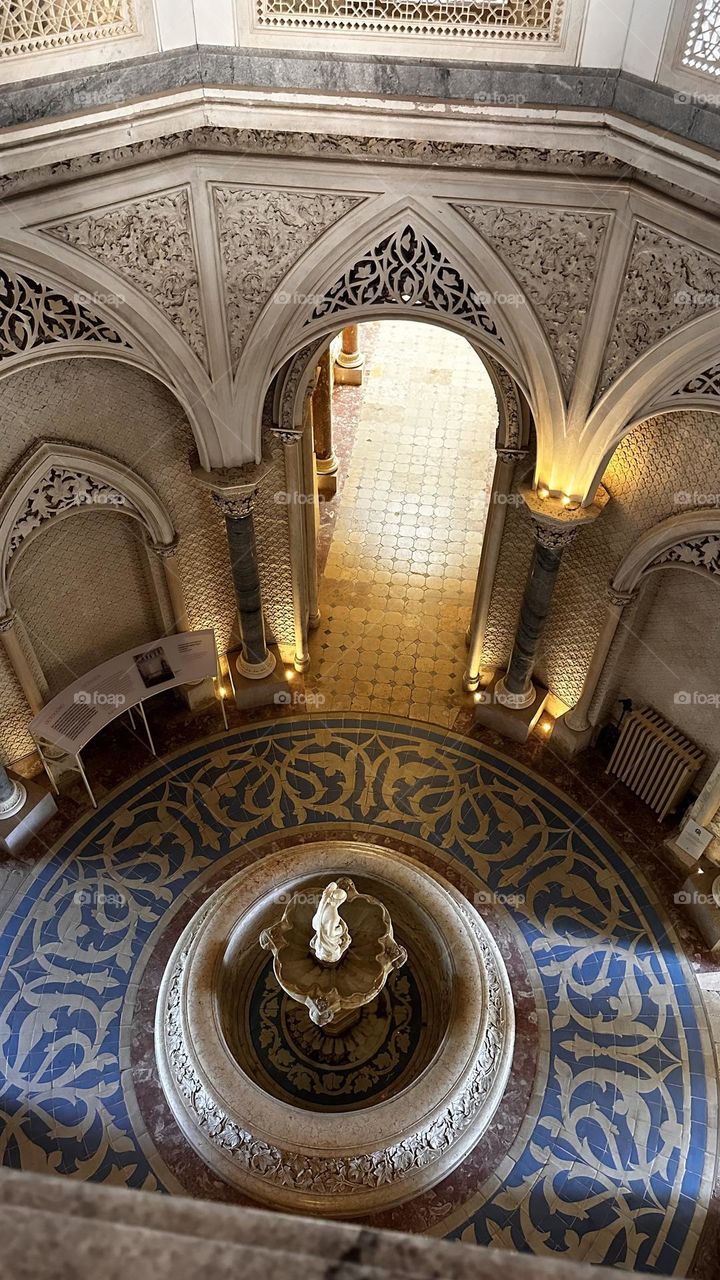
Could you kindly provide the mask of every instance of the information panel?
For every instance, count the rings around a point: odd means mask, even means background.
[[[100,730],[120,715],[162,690],[218,676],[218,663],[214,632],[210,629],[170,635],[120,654],[88,672],[53,698],[30,723],[30,731],[34,738],[56,746],[70,755],[77,755]]]

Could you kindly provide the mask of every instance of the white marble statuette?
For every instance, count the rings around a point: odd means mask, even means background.
[[[315,931],[311,941],[311,949],[318,960],[323,963],[334,964],[339,962],[352,941],[346,924],[339,914],[339,907],[347,900],[347,892],[334,881],[326,886],[321,896],[319,904],[311,923]]]

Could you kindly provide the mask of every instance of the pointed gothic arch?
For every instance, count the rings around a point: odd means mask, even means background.
[[[128,284],[101,266],[84,261],[79,265],[66,261],[68,254],[60,245],[51,257],[45,250],[0,239],[0,379],[42,362],[76,357],[114,360],[132,366],[160,381],[176,398],[187,417],[204,465],[220,465],[223,455],[216,424],[223,407],[214,407],[215,394],[209,377],[197,361],[194,369],[187,357],[189,348],[148,299],[140,298]]]
[[[718,357],[718,311],[694,319],[662,340],[636,360],[607,390],[594,407],[577,445],[577,456],[574,463],[578,481],[577,493],[592,499],[613,454],[625,436],[642,423],[661,414],[693,407],[713,412],[720,408],[720,399],[713,403],[711,374]],[[693,376],[702,379],[703,370],[710,383],[707,394],[688,389]]]
[[[720,508],[699,508],[663,520],[645,532],[637,541],[622,561],[613,578],[612,590],[621,594],[633,594],[648,576],[666,568],[678,568],[697,573],[720,582]]]
[[[283,299],[282,307],[270,300],[252,330],[236,375],[236,395],[244,407],[248,453],[259,459],[262,406],[273,378],[300,352],[307,368],[333,335],[346,325],[387,317],[411,319],[448,328],[469,340],[477,351],[488,355],[518,383],[531,406],[537,427],[540,451],[553,455],[553,439],[565,432],[566,404],[559,373],[545,334],[532,308],[519,297],[517,283],[489,246],[453,211],[443,208],[443,226],[437,226],[438,210],[418,200],[417,205],[378,209],[375,202],[369,214],[362,206],[322,236],[279,285],[273,300]],[[302,370],[292,365],[302,403]],[[514,305],[503,307],[510,297]]]
[[[7,482],[0,504],[0,616],[11,612],[11,577],[19,556],[51,522],[88,510],[116,511],[139,522],[143,527],[148,546],[160,552],[173,550],[176,545],[176,535],[170,516],[152,488],[128,467],[104,454],[74,445],[54,442],[42,442],[27,455]]]

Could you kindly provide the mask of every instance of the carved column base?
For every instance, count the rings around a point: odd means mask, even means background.
[[[511,710],[522,711],[532,707],[536,700],[537,690],[531,683],[525,691],[514,693],[507,689],[503,676],[495,685],[495,698],[497,702]]]
[[[339,461],[336,454],[332,453],[328,458],[316,457],[316,471],[318,492],[326,497],[333,497],[337,491],[337,476],[339,469]]]
[[[319,609],[315,612],[310,614],[308,620],[308,626],[310,630],[314,630],[318,628],[322,617],[320,610]]]
[[[256,680],[262,679],[271,674],[274,670],[276,666],[276,656],[268,649],[265,659],[259,663],[252,663],[247,661],[242,654],[236,660],[236,669],[239,675],[247,679]]]
[[[12,815],[7,813],[0,817],[0,851],[11,854],[18,854],[37,834],[58,811],[54,798],[43,786],[29,778],[24,784],[16,783],[23,796],[22,804]]]
[[[475,708],[474,719],[476,724],[490,729],[513,741],[520,743],[526,742],[540,718],[548,697],[548,691],[535,683],[532,689],[532,703],[523,708],[512,708],[499,700],[499,694],[503,688],[503,672],[498,672],[490,683],[484,690]]]
[[[16,779],[10,777],[4,768],[0,768],[0,821],[17,815],[24,808],[27,798],[27,791],[25,786]]]
[[[291,687],[283,667],[272,669],[262,677],[245,675],[241,668],[240,661],[241,655],[234,653],[229,656],[228,668],[235,704],[241,710],[248,710],[258,707],[291,705],[293,699]],[[253,673],[258,668],[252,667]]]
[[[309,655],[302,655],[296,654],[293,660],[293,665],[296,671],[301,672],[308,670],[311,664],[311,659]]]
[[[362,385],[364,369],[364,357],[360,356],[359,363],[351,365],[341,365],[338,359],[335,365],[334,376],[334,381],[336,385],[345,385],[358,386]]]

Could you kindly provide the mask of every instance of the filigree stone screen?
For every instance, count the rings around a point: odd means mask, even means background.
[[[0,59],[36,52],[43,52],[137,34],[138,30],[133,0],[12,0],[0,4]]]
[[[685,48],[681,60],[683,65],[707,74],[720,76],[720,2],[716,0],[699,0],[692,10]]]
[[[261,26],[279,28],[299,27],[305,29],[321,28],[326,31],[380,32],[393,35],[426,33],[441,36],[461,36],[505,43],[556,44],[560,39],[566,0],[415,0],[256,0],[257,21]]]

